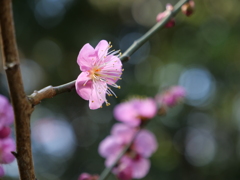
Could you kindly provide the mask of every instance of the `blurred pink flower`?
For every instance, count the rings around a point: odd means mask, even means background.
[[[140,130],[137,135],[132,144],[130,148],[124,156],[120,160],[118,164],[114,169],[113,172],[117,175],[119,179],[124,180],[128,180],[132,178],[141,178],[145,176],[149,170],[150,166],[150,162],[147,158],[151,156],[152,153],[156,151],[158,145],[155,137],[150,131],[146,130]],[[107,137],[100,143],[99,148],[99,153],[101,156],[106,158],[105,164],[108,167],[112,165],[118,155],[128,143],[130,143],[133,137],[136,132],[136,129],[128,126],[124,124],[115,124],[112,129],[111,135]]]
[[[105,102],[107,106],[111,104],[106,100],[106,94],[110,96],[114,95],[116,97],[115,93],[107,85],[117,88],[121,88],[115,83],[120,79],[122,72],[122,63],[117,55],[120,51],[113,51],[107,52],[112,46],[105,40],[101,40],[95,48],[95,49],[89,44],[85,44],[80,51],[77,60],[78,65],[79,65],[82,72],[78,77],[75,84],[77,93],[84,99],[89,101],[89,105],[90,109],[97,109],[101,107],[104,102]]]
[[[15,151],[15,141],[14,143],[13,139],[9,138],[4,138],[6,139],[0,139],[0,163],[3,164],[7,164],[12,162],[15,158],[11,152],[14,151]]]
[[[186,93],[185,89],[183,87],[179,86],[174,86],[172,87],[165,92],[161,93],[157,95],[156,96],[156,100],[158,104],[169,107],[173,107],[174,106],[185,97]]]
[[[8,137],[11,133],[11,128],[7,126],[5,126],[1,129],[0,130],[0,139],[2,139]]]
[[[3,177],[5,174],[3,167],[0,165],[0,177]]]
[[[14,114],[13,109],[7,98],[2,95],[0,95],[0,128],[1,130],[4,126],[9,125],[11,125],[13,122],[14,118]]]
[[[161,20],[163,19],[170,14],[170,12],[173,10],[173,6],[171,4],[167,4],[166,6],[166,10],[165,11],[158,14],[156,18],[157,22],[163,21]],[[175,19],[173,18],[171,18],[165,25],[166,28],[169,28],[174,26],[175,24]]]
[[[127,156],[126,155],[122,157],[117,167],[113,169],[113,173],[121,180],[130,180],[133,178],[140,179],[146,176],[149,170],[150,166],[150,162],[148,159],[141,156],[137,154],[135,154],[135,155],[131,157]]]
[[[91,175],[87,173],[83,173],[79,176],[78,180],[96,180],[100,177],[97,175]]]
[[[184,15],[185,14],[187,16],[189,16],[193,14],[195,7],[195,2],[192,0],[190,0],[190,1],[184,4],[181,8],[181,9]]]
[[[114,108],[114,117],[118,120],[122,122],[126,123],[131,126],[138,126],[140,125],[142,120],[147,120],[152,118],[156,115],[157,111],[157,106],[155,102],[152,98],[134,98],[129,101],[121,103]]]
[[[121,159],[119,164],[113,169],[113,173],[119,178],[117,179],[124,180],[131,180],[132,178],[132,168],[131,161],[123,156],[122,159]]]

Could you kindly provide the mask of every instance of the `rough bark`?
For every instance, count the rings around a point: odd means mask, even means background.
[[[7,76],[11,98],[14,110],[15,118],[16,143],[17,147],[15,152],[13,153],[17,159],[19,170],[21,180],[35,180],[34,168],[33,163],[31,147],[30,128],[30,116],[33,110],[33,108],[31,104],[28,100],[24,90],[19,64],[19,60],[17,48],[13,21],[11,0],[0,0],[0,20],[3,54],[4,58],[4,66]]]

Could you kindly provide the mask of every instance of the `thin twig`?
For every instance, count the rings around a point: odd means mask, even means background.
[[[159,30],[163,28],[164,28],[165,24],[173,17],[178,13],[182,5],[188,2],[190,0],[180,0],[174,7],[173,11],[161,21],[157,23],[147,32],[141,37],[135,41],[134,42],[123,54],[121,57],[121,60],[124,62],[129,60],[131,55],[138,49],[147,41],[149,40],[149,38]]]
[[[52,86],[48,86],[38,91],[33,91],[35,92],[28,96],[29,101],[34,105],[40,104],[41,100],[48,98],[51,98],[59,94],[70,91],[75,88],[75,81],[73,81],[59,86],[54,87]]]
[[[159,29],[163,28],[166,23],[173,17],[175,16],[180,9],[182,5],[189,1],[190,0],[181,0],[174,6],[174,10],[167,16],[161,21],[157,23],[147,32],[140,38],[133,43],[122,55],[119,59],[123,62],[125,62],[129,60],[131,55],[138,49],[147,41],[148,41],[151,36],[156,33]],[[68,92],[75,88],[75,82],[76,80],[73,81],[59,86],[51,87],[53,86],[50,86],[46,87],[38,91],[33,91],[35,92],[28,96],[30,101],[33,104],[31,105],[36,105],[40,103],[42,99],[51,98],[61,93]]]
[[[35,176],[32,155],[31,149],[30,128],[30,116],[33,110],[32,105],[28,100],[24,92],[20,69],[19,64],[19,59],[18,55],[13,22],[12,11],[12,7],[11,0],[0,0],[0,20],[1,32],[2,44],[4,60],[4,65],[7,76],[8,83],[10,91],[12,103],[14,108],[15,120],[16,141],[17,147],[16,152],[13,153],[17,159],[20,177],[21,180],[35,180]]]

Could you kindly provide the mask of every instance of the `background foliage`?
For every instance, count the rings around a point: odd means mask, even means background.
[[[40,105],[36,106],[32,119],[33,150],[37,177],[42,180],[76,180],[81,172],[100,173],[104,167],[104,159],[98,155],[97,150],[99,142],[108,135],[111,127],[116,122],[113,117],[112,110],[116,104],[133,95],[154,96],[166,87],[177,84],[184,86],[188,94],[184,104],[170,110],[168,115],[163,118],[157,117],[146,127],[156,134],[159,144],[159,150],[151,157],[152,165],[149,175],[143,179],[179,180],[198,179],[214,180],[239,179],[240,153],[239,129],[240,125],[240,85],[239,81],[240,75],[240,12],[235,8],[240,6],[240,2],[236,0],[226,1],[203,0],[196,2],[196,11],[189,19],[180,13],[177,17],[177,24],[174,28],[161,30],[146,44],[133,55],[131,60],[124,64],[123,80],[119,82],[123,89],[115,91],[119,99],[109,98],[111,106],[94,111],[88,109],[88,102],[83,100],[74,92],[63,94],[48,100],[44,100]],[[81,47],[88,42],[94,47],[100,39],[111,41],[115,49],[121,49],[123,53],[131,43],[149,29],[155,22],[156,15],[165,9],[165,4],[169,2],[175,4],[177,0],[87,0],[23,0],[13,2],[15,25],[25,87],[25,91],[29,94],[48,85],[59,85],[76,79],[80,72],[76,58]],[[8,175],[6,179],[11,180],[18,179],[16,162],[5,166]],[[6,78],[1,66],[0,77],[0,93],[8,96]]]

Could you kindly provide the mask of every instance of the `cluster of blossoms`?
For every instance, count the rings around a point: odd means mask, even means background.
[[[157,112],[157,106],[153,98],[132,98],[131,100],[121,103],[115,107],[114,111],[114,115],[117,120],[124,123],[119,123],[114,125],[111,131],[111,135],[105,138],[101,143],[99,147],[99,152],[102,157],[106,158],[105,165],[109,168],[114,162],[119,153],[130,143],[132,143],[130,147],[120,160],[118,162],[116,166],[114,167],[113,172],[119,179],[124,180],[129,180],[133,178],[139,179],[144,177],[148,173],[150,166],[150,162],[148,159],[156,150],[158,145],[155,136],[149,131],[140,129],[145,122],[155,116]]]
[[[193,0],[190,0],[190,1],[186,3],[181,7],[182,13],[186,15],[187,16],[189,16],[193,14],[195,8],[195,4]],[[171,4],[167,4],[166,6],[166,10],[165,11],[158,14],[156,18],[157,22],[158,22],[162,21],[165,17],[169,15],[174,8],[173,7]],[[166,28],[170,28],[174,26],[175,24],[175,18],[171,18],[165,25]]]
[[[0,96],[0,164],[7,164],[12,162],[15,158],[11,152],[14,151],[15,151],[15,144],[14,140],[10,137],[11,131],[10,127],[9,126],[13,123],[14,117],[13,109],[9,102],[7,98],[1,95]],[[4,170],[2,166],[0,166],[0,176],[1,178],[4,174]]]
[[[128,101],[121,103],[115,107],[114,112],[114,118],[123,123],[118,123],[113,126],[110,135],[105,138],[99,145],[99,154],[106,159],[105,163],[106,167],[110,167],[114,164],[117,159],[118,155],[124,150],[127,145],[131,144],[127,151],[120,159],[114,167],[112,171],[120,180],[131,180],[132,178],[139,179],[144,177],[148,173],[150,166],[150,162],[148,158],[157,150],[158,144],[154,135],[154,134],[147,130],[142,129],[146,122],[154,117],[157,113],[159,109],[168,107],[172,107],[178,104],[185,96],[185,90],[180,86],[173,86],[166,91],[157,95],[155,99],[151,98],[133,98]],[[95,175],[90,175],[86,173],[82,173],[78,180],[97,180],[99,176]]]
[[[146,175],[149,170],[150,166],[150,162],[148,159],[152,153],[156,151],[158,145],[155,137],[150,131],[146,130],[140,130],[134,139],[131,146],[125,154],[119,161],[115,167],[114,166],[113,172],[119,179],[124,180],[129,180],[133,178],[137,178],[138,179],[142,178]],[[105,165],[108,167],[110,167],[116,159],[119,154],[124,148],[128,144],[131,142],[134,136],[137,132],[136,128],[128,126],[124,124],[119,123],[114,125],[111,131],[111,135],[105,138],[101,143],[99,147],[99,152],[102,157],[106,158]]]

